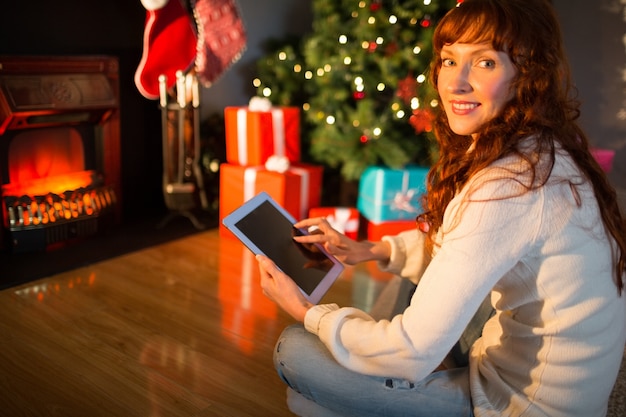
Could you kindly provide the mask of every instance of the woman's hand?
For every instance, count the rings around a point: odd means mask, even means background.
[[[385,261],[389,259],[390,253],[390,247],[388,243],[384,242],[355,241],[338,232],[332,228],[325,218],[310,218],[298,222],[294,226],[301,229],[308,229],[315,227],[311,234],[304,236],[297,236],[293,238],[298,242],[303,243],[317,243],[323,246],[326,251],[333,255],[340,261],[349,265],[353,265],[362,262],[374,260]]]
[[[257,255],[256,258],[258,262],[261,280],[261,287],[266,296],[275,302],[295,319],[303,323],[307,311],[313,306],[303,295],[295,282],[288,276],[278,269],[272,260],[262,255]]]

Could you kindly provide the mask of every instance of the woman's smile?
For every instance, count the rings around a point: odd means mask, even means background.
[[[481,104],[454,100],[450,102],[452,106],[452,111],[456,114],[460,115],[464,115],[469,113],[480,105]]]

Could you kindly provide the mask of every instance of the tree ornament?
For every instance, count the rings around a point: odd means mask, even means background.
[[[385,51],[385,55],[386,57],[390,57],[394,55],[399,50],[398,43],[394,41],[387,43],[386,46]]]
[[[434,119],[434,116],[431,111],[424,109],[415,109],[410,117],[409,122],[413,127],[416,133],[431,132],[432,130],[432,123]]]
[[[353,92],[353,98],[356,100],[361,100],[365,98],[365,92],[361,91],[357,91]]]
[[[418,84],[416,79],[411,72],[406,77],[398,82],[398,87],[396,93],[396,95],[400,98],[407,104],[409,104],[413,98],[417,96],[417,88]]]
[[[374,11],[378,11],[381,7],[381,5],[380,1],[373,1],[370,5],[370,10],[376,12]]]

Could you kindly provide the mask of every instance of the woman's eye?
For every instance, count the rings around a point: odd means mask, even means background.
[[[453,66],[454,65],[454,61],[451,59],[447,58],[443,58],[442,61],[442,66],[447,67]]]
[[[482,60],[479,62],[479,66],[483,68],[491,68],[495,67],[496,64],[494,60],[484,59],[486,60]]]

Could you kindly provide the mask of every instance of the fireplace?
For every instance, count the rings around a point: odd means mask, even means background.
[[[118,61],[113,56],[0,57],[0,195],[2,206],[0,213],[0,249],[21,252],[47,250],[96,233],[108,225],[118,223],[121,211],[119,93]]]

